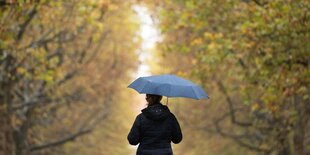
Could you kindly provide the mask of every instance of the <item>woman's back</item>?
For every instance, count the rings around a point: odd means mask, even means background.
[[[143,112],[137,116],[132,128],[128,136],[128,140],[130,144],[135,145],[140,143],[137,151],[137,155],[172,155],[171,142],[178,143],[182,140],[182,135],[180,127],[178,122],[174,115],[170,111],[167,106],[158,103],[149,106],[141,111]]]

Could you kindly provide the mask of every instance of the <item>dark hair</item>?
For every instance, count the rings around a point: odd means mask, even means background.
[[[151,94],[146,94],[146,96],[152,98],[152,99],[154,102],[154,104],[159,103],[161,101],[162,97],[161,95]]]

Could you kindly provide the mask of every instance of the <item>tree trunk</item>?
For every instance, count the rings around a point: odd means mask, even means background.
[[[295,106],[298,113],[298,115],[295,126],[294,130],[294,151],[295,155],[302,155],[306,154],[305,149],[305,145],[304,147],[305,141],[305,131],[307,131],[306,129],[309,118],[309,113],[308,109],[307,104],[303,103],[301,97],[297,95],[297,96],[294,97]]]
[[[11,120],[9,110],[9,105],[11,98],[10,84],[6,82],[2,81],[0,83],[1,90],[0,91],[0,155],[14,155],[14,146]]]
[[[3,155],[13,155],[14,153],[14,147],[12,135],[12,130],[11,125],[10,118],[1,108],[0,114],[1,112],[0,121],[0,154]],[[2,108],[3,106],[4,105],[0,105]]]
[[[297,123],[296,130],[295,128],[294,141],[294,150],[296,151],[294,151],[296,155],[303,155],[304,153],[303,154],[304,150],[304,130],[302,126],[300,125],[302,124]],[[301,117],[300,119],[302,119]]]

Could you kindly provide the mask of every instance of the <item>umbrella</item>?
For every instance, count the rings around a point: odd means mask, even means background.
[[[163,74],[165,75],[159,75],[143,77],[140,77],[131,83],[128,87],[131,88],[135,90],[141,94],[153,94],[165,96],[170,97],[181,97],[197,99],[205,99],[209,98],[207,94],[202,88],[190,81],[182,78],[175,75],[167,74]]]

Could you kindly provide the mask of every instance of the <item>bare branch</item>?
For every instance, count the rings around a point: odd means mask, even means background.
[[[264,2],[260,2],[259,0],[252,0],[254,3],[261,7],[265,8],[265,5],[269,3],[268,2],[262,3]]]
[[[17,41],[20,41],[21,40],[23,35],[25,31],[27,26],[29,25],[31,21],[34,17],[36,15],[37,11],[36,8],[37,10],[37,4],[35,4],[30,11],[29,11],[27,20],[22,24],[20,25],[20,29],[17,35]]]
[[[67,99],[71,99],[76,98],[77,91],[75,91],[71,94],[64,94],[64,95],[57,98],[51,98],[47,96],[42,96],[41,97],[37,99],[31,98],[33,99],[27,102],[25,102],[22,104],[17,105],[11,108],[15,111],[20,110],[24,108],[25,107],[27,107],[42,106],[52,103],[57,103],[54,105],[56,105],[62,101],[62,100]],[[42,94],[43,94],[42,92],[41,96]]]
[[[93,41],[92,37],[89,37],[87,43],[87,44],[83,49],[81,52],[80,57],[78,61],[78,63],[82,64],[84,59],[85,59],[86,52],[91,46],[93,42]]]
[[[73,141],[78,137],[82,136],[91,132],[91,130],[89,129],[87,130],[83,130],[76,133],[68,136],[62,139],[52,142],[36,146],[34,146],[29,149],[31,152],[40,150],[52,147],[55,147],[66,143],[70,141]]]
[[[219,119],[215,121],[214,120],[214,125],[216,129],[217,133],[219,133],[221,136],[233,139],[235,141],[241,146],[251,150],[254,151],[268,153],[272,152],[271,151],[271,149],[266,149],[254,146],[253,144],[247,143],[241,140],[245,138],[248,139],[250,139],[254,136],[252,135],[236,135],[232,134],[232,132],[227,133],[223,131],[222,130],[219,124],[220,124],[220,122],[224,120],[226,117],[230,116],[230,113],[226,113]],[[272,148],[271,146],[270,148]]]
[[[101,34],[103,35],[101,35],[97,45],[94,49],[93,53],[92,54],[89,59],[84,63],[87,64],[93,60],[96,56],[99,51],[101,46],[102,46],[103,42],[107,37],[108,35],[111,31],[109,30],[106,31]]]
[[[31,106],[36,104],[38,102],[27,102],[25,103],[24,103],[20,105],[12,107],[12,111],[14,111],[22,109],[22,108]]]
[[[12,107],[12,110],[15,111],[21,109],[25,107],[32,107],[38,104],[42,99],[40,98],[44,97],[44,89],[46,85],[46,82],[44,81],[40,81],[39,85],[35,91],[35,94],[34,95],[30,97],[31,96],[26,97],[29,99],[26,99],[21,93],[19,89],[15,90],[15,93],[20,95],[20,100],[25,101],[20,105],[19,105]]]
[[[50,29],[50,30],[46,32],[39,37],[36,37],[39,39],[37,39],[25,46],[20,48],[20,50],[25,49],[32,47],[40,47],[41,45],[45,45],[50,42],[53,41],[62,34],[65,33],[65,30],[62,30],[58,32],[52,36],[48,38],[48,37],[53,31],[53,29]]]
[[[47,42],[51,41],[59,35],[61,33],[58,33],[55,35],[47,39],[46,39],[53,31],[52,29],[48,31],[43,34],[39,37],[36,37],[39,39],[36,39],[36,40],[32,42],[28,45],[25,47],[23,48],[37,47],[42,44]]]
[[[112,100],[113,99],[109,96],[105,99],[104,103],[108,106],[104,108],[106,109],[102,109],[98,108],[96,111],[92,111],[90,115],[85,119],[84,123],[81,124],[80,127],[81,128],[87,127],[92,128],[94,129],[99,123],[107,117],[110,111],[110,108],[109,110]]]
[[[228,105],[230,112],[231,122],[240,126],[247,127],[252,125],[252,123],[250,122],[243,122],[237,121],[235,114],[235,112],[233,104],[234,104],[232,100],[228,94],[222,82],[218,81],[217,82],[217,83],[219,87],[221,92],[225,95],[226,101]]]
[[[57,81],[56,84],[56,85],[60,86],[61,85],[67,81],[71,79],[78,74],[78,71],[76,70],[73,71],[68,73],[63,77],[65,78],[61,78],[63,79]]]

